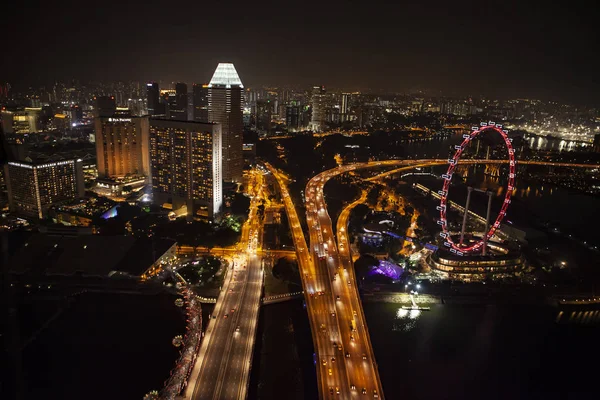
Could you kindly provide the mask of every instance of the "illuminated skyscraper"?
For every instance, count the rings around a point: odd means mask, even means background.
[[[147,102],[148,114],[152,116],[153,115],[159,114],[159,88],[158,83],[154,82],[152,83],[148,83],[146,87],[147,91]]]
[[[326,91],[324,86],[316,86],[312,88],[311,99],[312,114],[311,121],[311,129],[316,132],[320,132],[324,128],[326,116],[325,109],[325,95]]]
[[[122,177],[128,174],[149,176],[149,148],[148,117],[117,116],[106,118],[95,118],[96,150],[98,176],[102,178],[115,177]]]
[[[186,206],[188,219],[199,217],[213,219],[215,214],[220,211],[222,203],[222,183],[221,128],[220,124],[154,119],[150,123],[150,153],[152,186],[154,203],[169,207],[176,211]]]
[[[286,108],[286,124],[288,131],[292,132],[296,132],[300,129],[301,119],[301,113],[300,106],[296,105],[288,105]]]
[[[200,122],[208,122],[208,85],[194,84],[193,87],[193,120]]]
[[[350,94],[348,93],[343,93],[341,94],[340,105],[340,116],[341,122],[344,122],[348,120],[348,102],[350,98]]]
[[[219,63],[208,86],[208,121],[221,124],[222,131],[223,159],[223,179],[227,182],[241,182],[243,165],[243,85],[233,64],[229,63]]]
[[[259,132],[264,133],[269,133],[271,129],[271,124],[273,103],[269,100],[258,100],[256,103],[256,128]]]
[[[187,88],[187,84],[183,83],[176,83],[175,88],[175,102],[170,106],[169,115],[170,119],[180,120],[183,121],[188,120],[187,112],[188,100]]]
[[[85,191],[82,160],[68,160],[66,161],[37,163],[33,162],[8,162],[5,166],[5,175],[8,192],[10,210],[18,214],[41,219],[45,217],[50,206],[84,197]]]

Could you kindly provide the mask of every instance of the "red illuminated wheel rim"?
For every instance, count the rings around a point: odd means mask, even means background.
[[[438,222],[442,227],[442,233],[440,234],[445,240],[444,245],[449,248],[451,252],[461,255],[475,252],[481,249],[484,244],[484,238],[477,242],[468,246],[460,246],[454,242],[447,228],[446,210],[448,194],[453,173],[460,159],[462,153],[471,140],[472,140],[480,134],[487,131],[494,131],[501,135],[506,145],[507,149],[509,164],[509,176],[507,188],[502,207],[498,216],[486,234],[486,239],[491,238],[499,227],[505,215],[508,208],[514,187],[514,182],[516,174],[516,164],[511,139],[508,138],[507,131],[502,129],[502,125],[495,125],[493,122],[480,124],[483,126],[472,128],[472,133],[463,135],[464,139],[461,144],[455,146],[456,152],[453,157],[448,160],[449,166],[447,173],[441,176],[444,180],[443,188],[440,192],[440,219]]]

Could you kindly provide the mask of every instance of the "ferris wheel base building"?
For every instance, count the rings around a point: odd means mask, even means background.
[[[427,263],[430,267],[450,279],[473,281],[483,280],[492,276],[499,277],[518,276],[525,268],[525,261],[519,249],[508,246],[501,245],[493,242],[488,242],[488,254],[470,254],[466,256],[459,256],[443,249],[440,249],[429,256]]]

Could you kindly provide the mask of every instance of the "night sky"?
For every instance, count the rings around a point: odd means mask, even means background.
[[[14,86],[46,84],[56,80],[79,79],[83,81],[147,80],[207,82],[218,61],[234,61],[245,85],[311,85],[318,84],[350,90],[410,90],[423,89],[450,95],[482,95],[506,97],[529,97],[592,104],[598,103],[600,61],[598,54],[598,15],[591,1],[578,6],[578,1],[542,2],[508,1],[420,1],[410,5],[400,1],[225,1],[149,1],[135,5],[108,0],[107,1],[11,2],[2,19],[3,43],[0,82],[11,82]]]

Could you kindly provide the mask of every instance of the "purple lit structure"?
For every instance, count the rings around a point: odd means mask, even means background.
[[[387,261],[381,260],[378,265],[372,268],[368,275],[369,276],[379,275],[383,275],[393,280],[399,280],[403,272],[403,268],[393,263]]]

